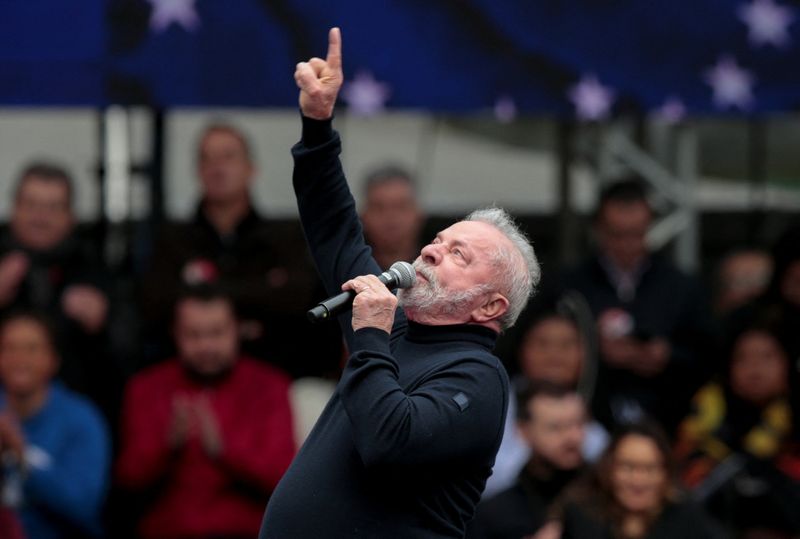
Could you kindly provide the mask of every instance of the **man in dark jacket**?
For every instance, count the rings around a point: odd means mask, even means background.
[[[517,407],[517,424],[521,435],[531,450],[532,456],[520,473],[515,485],[480,504],[467,533],[468,539],[517,539],[537,533],[553,517],[550,513],[551,507],[566,486],[573,482],[583,471],[582,445],[584,440],[587,417],[585,406],[581,397],[573,390],[539,381],[520,391]]]
[[[332,365],[337,368],[341,355],[335,348],[341,338],[303,324],[317,282],[303,245],[302,233],[297,223],[268,220],[259,215],[252,202],[251,191],[257,168],[245,133],[231,125],[218,123],[207,126],[200,136],[197,151],[197,170],[202,196],[193,218],[190,222],[167,223],[162,229],[156,242],[151,264],[143,282],[143,312],[147,321],[148,349],[144,351],[147,362],[164,359],[170,352],[169,317],[178,292],[184,286],[211,284],[221,288],[233,299],[240,320],[244,349],[249,353],[277,364],[293,375],[320,374]],[[323,343],[330,345],[326,350],[312,345]],[[305,356],[305,361],[296,361],[298,355]],[[331,356],[322,358],[325,351]]]
[[[299,64],[295,76],[299,86],[303,125],[302,140],[293,149],[295,160],[294,185],[306,237],[329,294],[343,289],[355,291],[352,313],[339,317],[351,354],[335,394],[268,503],[260,538],[355,537],[461,537],[480,497],[501,439],[507,402],[507,376],[498,359],[491,354],[498,332],[513,324],[538,278],[539,269],[531,246],[502,209],[482,210],[440,232],[415,261],[418,283],[400,294],[400,301],[375,277],[381,270],[369,253],[339,159],[340,141],[331,124],[334,103],[342,82],[339,29],[330,32],[327,60],[315,59]]]
[[[654,215],[643,186],[636,178],[612,184],[602,191],[593,227],[599,250],[566,277],[566,288],[576,290],[585,297],[597,321],[600,361],[592,415],[611,428],[618,423],[637,419],[643,414],[652,415],[671,431],[687,411],[690,397],[711,368],[709,348],[713,331],[710,314],[700,283],[677,269],[663,257],[649,251],[646,239]]]
[[[51,163],[39,162],[30,165],[21,173],[16,188],[13,208],[8,230],[0,236],[0,315],[22,309],[43,311],[53,320],[58,348],[63,351],[60,378],[72,389],[88,395],[109,415],[113,416],[120,381],[117,369],[108,353],[107,329],[110,306],[106,291],[107,277],[93,251],[76,233],[76,219],[72,209],[73,185],[71,177],[65,169]]]

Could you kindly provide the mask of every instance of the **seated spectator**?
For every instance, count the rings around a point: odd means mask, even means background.
[[[770,515],[772,509],[778,509],[779,528],[800,530],[800,518],[796,510],[800,493],[800,428],[800,364],[797,360],[800,356],[800,262],[800,224],[795,224],[782,233],[771,249],[774,266],[771,279],[764,293],[748,304],[733,312],[726,320],[727,335],[738,335],[753,326],[765,323],[771,328],[789,358],[787,374],[792,423],[788,442],[783,444],[776,458],[761,462],[751,459],[741,459],[737,454],[733,459],[737,467],[726,466],[721,469],[733,468],[720,488],[710,489],[708,504],[720,513],[744,516],[753,512],[741,510],[736,504],[717,504],[728,493],[737,501],[742,490],[753,492],[742,501],[747,505],[771,506],[765,514]]]
[[[213,123],[202,132],[197,149],[197,168],[201,197],[193,218],[185,223],[167,223],[157,236],[149,268],[142,282],[142,309],[146,324],[147,341],[146,362],[159,361],[170,354],[169,318],[180,287],[210,283],[224,290],[233,300],[240,319],[242,346],[248,353],[277,365],[294,376],[319,375],[338,368],[341,337],[335,324],[309,325],[304,314],[311,306],[317,280],[306,250],[301,228],[297,222],[280,222],[263,218],[253,204],[251,189],[256,173],[255,160],[245,134],[235,126]]]
[[[719,537],[718,530],[699,508],[685,501],[678,489],[670,446],[661,429],[647,423],[624,425],[614,436],[590,480],[572,490],[566,495],[561,519],[562,539],[673,539],[703,539]]]
[[[387,269],[396,261],[412,262],[418,255],[420,250],[420,233],[425,219],[417,199],[415,183],[410,173],[400,167],[386,166],[373,171],[367,176],[364,189],[364,206],[361,216],[365,236],[372,249],[372,254],[382,269]]]
[[[521,373],[512,380],[512,386],[516,386],[517,390],[526,388],[531,382],[545,382],[570,388],[574,390],[591,385],[591,381],[584,374],[589,360],[584,340],[575,319],[565,312],[547,309],[537,314],[525,325],[517,352],[517,358]],[[520,471],[531,456],[531,448],[517,427],[515,401],[510,399],[503,440],[495,461],[493,472],[488,481],[483,495],[485,499],[513,485]],[[586,432],[583,437],[582,450],[584,458],[591,462],[597,459],[608,442],[608,433],[598,422],[587,418]]]
[[[582,448],[586,422],[586,407],[581,397],[574,390],[546,383],[533,383],[518,395],[517,422],[520,435],[530,449],[532,455],[518,476],[514,486],[480,503],[477,508],[475,518],[468,528],[467,537],[471,539],[517,539],[535,533],[547,522],[550,507],[566,485],[570,484],[583,470]]]
[[[131,378],[124,398],[120,454],[116,468],[116,479],[121,487],[142,494],[148,502],[139,526],[140,537],[168,539],[256,537],[266,502],[293,457],[294,445],[288,391],[289,379],[272,367],[240,354],[237,324],[231,299],[208,286],[186,290],[176,304],[174,328],[178,357],[147,369]]]
[[[764,292],[769,283],[772,270],[772,259],[767,252],[755,249],[741,249],[728,254],[719,264],[717,274],[715,310],[718,315],[724,316],[753,300]]]
[[[713,322],[699,281],[675,268],[666,258],[650,251],[646,241],[654,216],[644,185],[636,178],[610,184],[601,194],[592,229],[599,249],[567,276],[564,285],[569,290],[575,290],[584,296],[595,317],[598,332],[599,358],[596,397],[593,401],[593,415],[609,428],[647,415],[655,418],[671,433],[688,411],[690,398],[712,372],[709,354],[714,342]]]
[[[728,334],[734,335],[753,324],[767,319],[792,360],[788,374],[792,407],[793,427],[793,437],[796,444],[796,451],[800,459],[800,362],[793,361],[800,356],[800,278],[800,224],[786,230],[779,238],[772,249],[772,257],[774,261],[774,269],[769,285],[763,294],[752,302],[731,314],[727,321]],[[800,480],[800,465],[796,475]]]
[[[52,335],[46,322],[36,314],[18,312],[6,318],[0,330],[0,379],[2,386],[0,398],[0,445],[4,470],[3,503],[18,510],[27,537],[34,539],[93,537],[101,535],[101,513],[108,485],[111,453],[109,435],[100,414],[91,403],[53,380],[58,367],[58,359]]]
[[[791,412],[788,401],[788,382],[789,358],[775,334],[767,328],[752,327],[735,338],[729,357],[729,363],[721,381],[709,383],[695,395],[693,413],[682,423],[678,433],[677,455],[685,464],[683,479],[691,487],[697,486],[715,466],[735,452],[743,452],[754,457],[764,459],[775,457],[790,434],[791,426]]]
[[[790,360],[775,332],[769,327],[752,326],[736,336],[728,354],[729,363],[720,381],[708,384],[699,391],[694,400],[694,412],[681,424],[676,453],[682,464],[682,477],[687,486],[696,488],[698,497],[704,500],[711,513],[739,531],[756,528],[788,533],[800,533],[800,518],[795,515],[800,499],[797,492],[792,496],[790,480],[780,472],[781,461],[786,455],[786,442],[790,438],[792,425],[788,378]]]
[[[104,288],[106,277],[89,246],[80,240],[76,232],[76,220],[72,209],[73,185],[69,174],[62,168],[46,163],[33,163],[22,172],[17,183],[9,228],[0,237],[0,315],[19,309],[32,309],[48,314],[53,320],[57,348],[62,354],[59,376],[67,386],[92,398],[109,416],[113,415],[118,392],[119,372],[108,356],[106,331],[109,313],[109,301]]]

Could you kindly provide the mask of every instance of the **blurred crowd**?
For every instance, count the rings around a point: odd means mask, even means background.
[[[253,205],[251,189],[257,166],[245,134],[231,124],[208,125],[197,139],[196,169],[201,195],[191,220],[163,223],[146,236],[141,257],[124,276],[105,267],[97,240],[78,225],[73,210],[74,187],[68,171],[50,162],[31,163],[15,180],[10,220],[0,233],[0,538],[252,538],[257,534],[268,498],[327,402],[347,354],[335,324],[311,325],[303,313],[324,295],[309,258],[299,223],[264,218]],[[648,249],[647,235],[656,217],[647,190],[639,178],[623,178],[604,187],[590,222],[594,249],[576,268],[546,267],[544,283],[515,328],[502,337],[513,392],[504,438],[482,500],[468,531],[468,538],[800,538],[800,227],[788,228],[773,246],[738,245],[718,265],[713,288],[675,267],[667,257]],[[422,244],[425,221],[413,176],[398,166],[382,166],[367,177],[360,206],[364,232],[381,267],[415,259]]]

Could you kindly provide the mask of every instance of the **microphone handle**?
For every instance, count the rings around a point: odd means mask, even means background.
[[[318,322],[328,319],[351,306],[356,294],[353,290],[347,290],[325,300],[307,312],[307,318],[312,322]],[[388,270],[378,276],[379,280],[390,289],[397,288],[397,275]]]
[[[337,313],[341,310],[351,305],[356,294],[353,290],[349,290],[327,299],[311,309],[307,313],[307,318],[312,322],[318,322],[329,318]]]

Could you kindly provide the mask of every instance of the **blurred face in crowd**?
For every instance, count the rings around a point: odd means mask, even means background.
[[[47,334],[47,330],[36,320],[23,318],[13,319],[6,323],[0,332],[0,378],[5,389],[9,394],[24,397],[35,393],[45,388],[56,372],[58,367],[58,359]]]
[[[772,399],[784,393],[788,390],[787,382],[789,361],[779,344],[771,334],[761,331],[750,331],[740,336],[736,343],[731,360],[730,375],[730,381],[732,392],[741,398],[758,405],[766,404]]]
[[[800,259],[790,264],[786,270],[781,281],[781,293],[784,299],[800,308]]]
[[[647,254],[646,236],[652,222],[652,214],[649,205],[643,201],[612,201],[605,202],[598,216],[595,230],[600,249],[619,268],[626,271],[633,271]]]
[[[585,433],[586,415],[585,404],[577,393],[570,393],[559,398],[547,395],[535,396],[527,402],[529,419],[518,424],[519,432],[536,456],[556,468],[562,470],[571,470],[579,467],[583,463],[582,448]]]
[[[769,255],[763,252],[755,251],[747,251],[730,255],[721,263],[719,273],[719,295],[717,303],[720,312],[728,312],[746,303],[763,292],[769,281],[772,270],[772,261]]]
[[[61,182],[35,176],[27,176],[23,180],[17,193],[10,224],[15,239],[23,246],[35,250],[48,250],[54,248],[68,236],[74,226],[74,220],[70,205],[70,196],[68,186]]]
[[[614,497],[624,510],[631,513],[645,513],[659,510],[665,501],[668,484],[668,476],[664,459],[655,441],[648,437],[638,434],[629,434],[620,440],[612,456],[611,469],[611,486]]]
[[[424,247],[414,264],[417,274],[415,286],[400,291],[399,300],[411,320],[437,325],[452,323],[480,322],[494,319],[507,311],[508,301],[497,289],[498,272],[505,268],[498,269],[497,258],[498,247],[513,252],[514,247],[506,236],[491,224],[478,221],[461,221],[438,233],[433,241]]]
[[[395,249],[398,244],[417,241],[422,223],[422,215],[417,203],[413,187],[409,181],[399,177],[371,185],[367,193],[366,205],[362,215],[362,221],[365,233],[370,242],[376,249],[383,250]]]
[[[581,337],[575,325],[560,317],[550,317],[539,321],[526,332],[519,353],[519,361],[524,375],[530,380],[544,380],[559,385],[570,387],[574,387],[578,382],[584,356],[584,349]]]
[[[192,372],[203,377],[211,377],[221,374],[232,367],[238,355],[239,342],[236,318],[229,302],[222,299],[203,301],[196,299],[185,299],[179,303],[176,309],[175,336],[180,359],[183,365]]]
[[[235,133],[226,129],[212,129],[205,134],[200,143],[198,159],[198,171],[205,201],[214,204],[225,204],[238,201],[249,196],[249,189],[255,171],[243,140]]]

